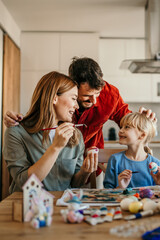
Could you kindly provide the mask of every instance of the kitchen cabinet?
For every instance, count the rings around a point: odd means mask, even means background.
[[[3,104],[2,115],[4,116],[7,111],[7,110],[11,110],[15,112],[19,112],[20,110],[19,106],[20,104],[20,50],[10,38],[7,34],[4,34],[3,55],[3,82],[2,86],[3,96],[2,100]],[[5,198],[9,193],[9,188],[11,177],[6,166],[5,160],[2,157],[2,198]],[[3,122],[2,131],[2,148],[4,142],[3,140],[6,127],[5,126]]]
[[[121,62],[125,59],[141,59],[145,58],[145,40],[141,39],[100,39],[100,43],[99,60],[100,65],[104,74],[104,79],[108,82],[116,86],[119,90],[125,102],[153,102],[152,91],[152,80],[150,74],[133,74],[129,72],[129,70],[120,69]]]
[[[39,32],[35,33],[29,32],[23,32],[21,36],[21,47],[22,51],[21,66],[21,71],[44,71],[59,70],[59,64],[60,40],[60,35],[57,33],[45,33]]]
[[[60,71],[63,72],[68,73],[68,68],[74,56],[83,57],[88,57],[92,58],[96,61],[98,61],[98,53],[99,35],[96,33],[61,33],[60,36]]]
[[[160,74],[155,74],[153,75],[152,76],[152,89],[151,87],[152,91],[152,101],[155,102],[160,102]]]
[[[29,107],[31,99],[32,94],[35,87],[40,78],[45,74],[51,71],[58,71],[63,73],[68,74],[68,68],[74,56],[83,57],[85,56],[93,58],[97,61],[98,57],[99,37],[97,33],[73,33],[39,32],[23,32],[21,38],[21,50],[22,54],[21,67],[22,65],[21,72],[21,111],[24,115]]]

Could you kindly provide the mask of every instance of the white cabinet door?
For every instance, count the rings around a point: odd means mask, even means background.
[[[94,33],[61,33],[60,38],[60,71],[67,73],[68,73],[68,68],[74,56],[83,57],[88,57],[92,58],[96,61],[98,61],[98,50],[99,38],[98,34]]]
[[[152,102],[160,102],[160,75],[158,74],[153,74],[152,77],[152,85],[151,83],[152,87],[151,90],[152,88]]]
[[[100,39],[99,50],[99,59],[100,65],[105,76],[120,76],[124,75],[124,70],[121,70],[120,68],[120,64],[125,58],[125,42],[124,40],[110,39]]]
[[[108,82],[116,86],[119,90],[125,102],[152,102],[152,95],[151,74],[133,74],[126,70],[120,69],[121,62],[125,59],[141,59],[145,58],[145,41],[140,39],[100,39],[100,52],[99,59],[100,65],[104,74],[104,79]]]
[[[21,61],[22,71],[48,71],[59,70],[59,64],[60,34],[58,33],[45,33],[41,32],[37,33],[27,32],[29,33],[22,33],[21,40],[22,57]]]

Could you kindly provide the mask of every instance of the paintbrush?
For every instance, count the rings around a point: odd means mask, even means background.
[[[139,171],[132,171],[132,174],[137,173],[139,173]],[[122,172],[117,173],[120,174]]]
[[[73,127],[80,127],[85,126],[83,127],[87,128],[87,125],[85,124],[74,124]],[[50,130],[56,129],[58,126],[54,126],[56,127],[48,128],[41,129],[41,131]]]

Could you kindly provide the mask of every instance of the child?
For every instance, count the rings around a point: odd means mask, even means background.
[[[156,124],[148,118],[143,114],[137,113],[131,113],[127,115],[122,118],[120,123],[119,140],[119,144],[127,145],[128,149],[125,151],[114,154],[109,159],[105,175],[104,184],[104,188],[117,188],[117,187],[121,188],[132,187],[149,186],[157,184],[160,184],[160,160],[152,156],[150,148],[146,146],[149,141],[155,136],[156,128]],[[155,162],[158,166],[158,170],[156,174],[153,174],[149,169],[149,162]]]

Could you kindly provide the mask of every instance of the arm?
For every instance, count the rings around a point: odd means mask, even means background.
[[[36,163],[32,165],[32,163],[28,158],[27,154],[28,154],[23,142],[23,139],[19,132],[15,131],[18,129],[14,128],[11,128],[7,129],[5,136],[4,157],[7,163],[8,167],[8,168],[13,179],[17,186],[21,189],[21,188],[25,182],[32,173],[35,173],[37,176],[41,181],[46,177],[56,161],[57,157],[59,153],[64,147],[67,144],[68,140],[72,135],[74,130],[73,125],[74,124],[68,123],[64,123],[56,129],[56,133],[52,144],[46,151],[42,156]]]

